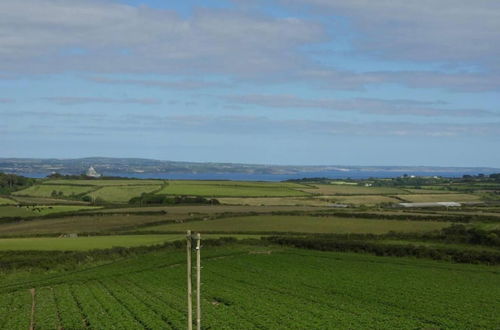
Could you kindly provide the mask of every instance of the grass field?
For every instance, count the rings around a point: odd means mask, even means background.
[[[293,206],[298,205],[317,206],[321,206],[326,207],[331,205],[332,203],[328,201],[324,200],[310,198],[292,197],[245,197],[235,197],[231,198],[218,198],[219,202],[226,205],[240,205],[263,206],[287,206],[285,205]]]
[[[315,188],[306,188],[301,190],[309,193],[325,195],[378,195],[399,194],[406,193],[406,191],[402,189],[397,188],[385,187],[371,187],[357,186],[347,185],[325,184],[314,185]]]
[[[169,181],[167,185],[158,194],[181,195],[192,195],[208,197],[269,197],[292,196],[304,196],[309,194],[295,189],[303,186],[290,183],[258,182],[219,181]]]
[[[0,207],[0,217],[34,217],[57,213],[78,211],[85,210],[99,209],[101,207],[89,206],[84,206],[62,205],[55,205],[53,206],[4,206]]]
[[[18,203],[26,205],[66,205],[88,205],[89,203],[83,201],[63,199],[52,198],[40,197],[35,197],[13,196],[12,198],[18,202]]]
[[[94,199],[99,198],[106,201],[110,202],[127,203],[131,198],[139,196],[143,193],[150,193],[161,188],[161,185],[141,185],[137,186],[129,185],[124,186],[107,186],[99,188],[99,189],[88,194],[90,196]]]
[[[276,248],[232,247],[228,248],[204,248],[202,258],[202,326],[207,329],[479,329],[496,329],[500,323],[498,311],[498,298],[500,294],[500,267],[454,264],[412,259]],[[186,328],[185,285],[185,251],[182,249],[158,252],[75,271],[32,274],[28,277],[2,275],[0,285],[0,323],[4,329],[156,329],[182,329]]]
[[[185,241],[185,234],[160,234],[158,235],[124,235],[90,236],[82,236],[74,238],[44,237],[22,238],[0,238],[0,251],[22,251],[26,250],[37,251],[82,251],[96,249],[108,249],[114,247],[124,247],[147,246],[161,244],[165,242],[179,240]],[[202,237],[209,239],[231,236],[239,239],[246,238],[260,238],[262,235],[235,235],[207,234]]]
[[[321,196],[317,197],[317,199],[330,201],[332,203],[348,204],[359,205],[374,205],[382,203],[399,203],[399,200],[388,196],[380,195],[357,195],[343,196],[336,195],[332,196]]]
[[[263,215],[261,216],[254,216],[232,217],[203,221],[194,221],[162,225],[144,228],[144,230],[173,231],[171,232],[189,230],[205,232],[289,232],[312,233],[363,233],[382,234],[390,231],[401,232],[424,232],[442,229],[451,224],[447,222],[419,221],[405,221],[383,220],[331,217],[291,216]]]
[[[158,215],[154,216],[148,215],[111,215],[101,216],[75,216],[27,221],[11,223],[6,223],[0,224],[0,235],[7,236],[16,236],[42,234],[79,233],[89,233],[113,231],[117,231],[123,228],[131,228],[160,221],[176,220],[180,218],[190,217],[187,215]]]
[[[163,184],[164,180],[142,180],[138,179],[122,180],[113,180],[85,179],[72,180],[60,179],[55,180],[48,180],[43,182],[44,185],[74,185],[97,186],[114,186],[135,185],[133,186],[142,185],[159,185]]]
[[[480,201],[480,196],[476,195],[468,194],[414,194],[416,195],[410,194],[405,195],[398,195],[398,197],[405,200],[409,202],[469,202]]]
[[[0,205],[13,205],[17,204],[17,202],[11,199],[7,198],[0,197]]]
[[[54,250],[60,250],[77,251],[95,249],[104,249],[114,247],[122,247],[145,246],[159,244],[169,241],[183,239],[186,235],[124,235],[122,236],[98,236],[70,238],[55,238],[51,237],[37,238],[14,238],[0,239],[0,250],[39,250],[43,251]]]
[[[57,193],[62,192],[63,196],[68,197],[74,195],[83,194],[89,192],[96,188],[92,186],[88,186],[80,185],[82,186],[70,185],[50,185],[35,185],[23,190],[13,193],[14,196],[23,196],[46,197],[52,197],[52,193],[55,191]]]

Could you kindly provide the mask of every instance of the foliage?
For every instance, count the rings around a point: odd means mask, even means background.
[[[500,264],[500,252],[455,249],[449,248],[438,248],[422,246],[416,246],[409,244],[400,245],[386,244],[379,242],[375,242],[351,240],[343,240],[328,238],[323,238],[311,236],[306,237],[276,236],[266,237],[272,243],[322,251],[361,252],[374,254],[378,256],[398,256],[396,257],[410,256],[420,258],[429,258],[437,260],[449,260],[461,263],[475,263]]]
[[[0,194],[8,194],[15,191],[23,189],[32,185],[36,182],[36,179],[29,178],[13,174],[0,173]]]
[[[437,328],[455,329],[496,328],[500,321],[497,311],[497,302],[500,291],[498,268],[493,266],[446,264],[424,260],[382,257],[259,246],[211,246],[207,241],[202,256],[202,322],[205,329],[286,329],[369,328],[414,329]],[[137,258],[139,251],[133,253],[116,250],[108,256],[116,258],[114,262],[104,261],[87,263],[67,271],[50,270],[46,273],[33,272],[6,276],[0,285],[0,321],[6,329],[25,329],[29,327],[32,302],[29,289],[33,288],[35,295],[34,328],[95,329],[181,329],[186,327],[185,284],[185,248],[183,244],[178,249],[173,246],[146,251]],[[81,254],[82,262],[98,256]]]
[[[129,204],[140,205],[166,205],[189,204],[204,204],[217,205],[221,203],[216,199],[208,199],[203,197],[197,196],[172,196],[160,194],[152,194],[144,193],[140,195],[142,196],[132,198],[129,200]]]

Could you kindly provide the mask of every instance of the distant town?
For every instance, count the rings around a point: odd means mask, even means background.
[[[231,174],[293,176],[298,178],[302,175],[309,177],[313,175],[331,177],[363,177],[376,176],[395,177],[405,175],[436,176],[461,176],[465,174],[484,174],[499,173],[500,169],[483,167],[477,168],[471,167],[393,166],[342,166],[338,165],[318,166],[271,165],[257,164],[219,163],[205,163],[170,161],[135,158],[121,158],[91,157],[93,158],[63,159],[7,158],[0,158],[0,172],[37,176],[43,176],[55,173],[78,175],[84,173],[104,175],[131,176],[137,175],[178,173],[191,174]]]

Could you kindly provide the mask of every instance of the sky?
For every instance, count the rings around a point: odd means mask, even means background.
[[[308,165],[500,166],[500,0],[377,0],[182,0],[1,0],[0,5],[0,157],[52,158],[107,157],[134,157],[184,161]]]

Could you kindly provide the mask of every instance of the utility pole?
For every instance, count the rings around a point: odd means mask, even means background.
[[[191,273],[192,269],[191,262],[191,231],[189,230],[188,229],[186,239],[187,237],[187,288],[188,310],[188,325],[187,329],[192,330],[192,278]]]
[[[201,237],[200,233],[197,233],[196,238],[197,242],[196,243],[196,293],[197,313],[197,317],[196,321],[197,325],[197,330],[201,330],[201,254],[200,256],[201,250]]]

